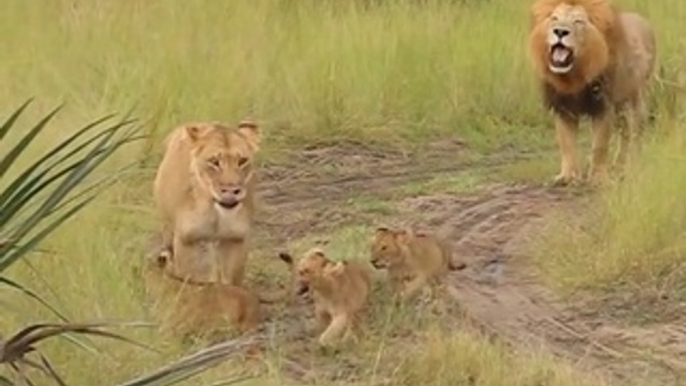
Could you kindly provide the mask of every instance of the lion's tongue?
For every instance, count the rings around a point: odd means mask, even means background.
[[[553,62],[562,64],[566,62],[567,62],[568,59],[571,53],[569,49],[561,47],[558,47],[553,50],[552,54],[552,58]]]

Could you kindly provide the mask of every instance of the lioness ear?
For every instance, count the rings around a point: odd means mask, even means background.
[[[376,229],[376,233],[379,234],[381,234],[390,232],[389,228],[383,227],[379,227]]]
[[[261,134],[259,126],[255,123],[251,121],[241,121],[238,126],[238,132],[245,137],[251,147],[254,151],[258,151],[261,140]]]
[[[196,141],[199,138],[200,134],[200,129],[198,126],[194,125],[187,125],[189,126],[185,126],[185,129],[187,134],[192,141]]]

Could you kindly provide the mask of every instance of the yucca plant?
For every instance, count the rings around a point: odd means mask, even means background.
[[[0,332],[0,364],[10,369],[18,383],[0,375],[0,386],[33,385],[26,371],[30,369],[39,371],[61,386],[66,386],[66,382],[60,377],[46,356],[38,350],[37,344],[57,336],[87,335],[106,337],[145,347],[120,335],[105,331],[106,327],[135,324],[115,324],[101,323],[83,324],[71,323],[55,308],[31,289],[4,276],[7,269],[34,251],[44,239],[93,200],[104,187],[116,177],[118,173],[109,173],[106,178],[93,180],[88,177],[123,146],[142,138],[133,118],[114,121],[114,115],[103,117],[77,130],[23,170],[14,170],[31,144],[49,133],[45,131],[61,108],[56,108],[21,135],[16,143],[6,144],[9,132],[17,129],[19,119],[30,104],[30,99],[14,112],[0,127],[0,146],[8,151],[0,157],[0,238],[0,289],[18,290],[52,310],[63,322],[59,324],[49,323],[31,325],[5,339]],[[123,384],[123,386],[169,385],[181,381],[217,364],[240,349],[255,342],[254,338],[226,342],[191,355],[148,375]],[[7,183],[3,178],[12,170],[15,176]]]

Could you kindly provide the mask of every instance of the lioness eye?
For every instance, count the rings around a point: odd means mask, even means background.
[[[215,158],[211,158],[208,160],[208,164],[213,167],[218,168],[220,167],[220,164],[219,159]]]
[[[381,248],[381,251],[386,251],[387,250],[387,246],[385,245],[384,244]]]
[[[238,159],[238,163],[239,167],[241,167],[248,163],[248,158],[244,157],[242,157]]]

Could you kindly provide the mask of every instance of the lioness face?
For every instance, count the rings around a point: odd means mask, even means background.
[[[198,182],[205,191],[209,193],[219,208],[229,210],[235,208],[242,203],[248,192],[250,182],[253,177],[253,159],[258,149],[259,137],[259,130],[256,125],[248,123],[241,123],[237,129],[231,129],[219,124],[204,124],[186,127],[193,144],[192,157],[192,170]]]
[[[589,20],[588,14],[583,7],[566,4],[562,4],[556,7],[548,19],[547,24],[548,67],[551,72],[555,74],[568,74],[573,70],[580,49],[584,44],[584,39],[591,29],[595,28]]]
[[[300,296],[308,291],[313,280],[321,276],[327,266],[332,264],[325,255],[324,252],[316,248],[307,253],[297,264],[297,274],[298,288],[297,292]]]
[[[371,264],[377,269],[385,269],[397,262],[401,259],[401,252],[398,240],[402,235],[395,231],[384,228],[378,228],[372,241],[371,252]]]

